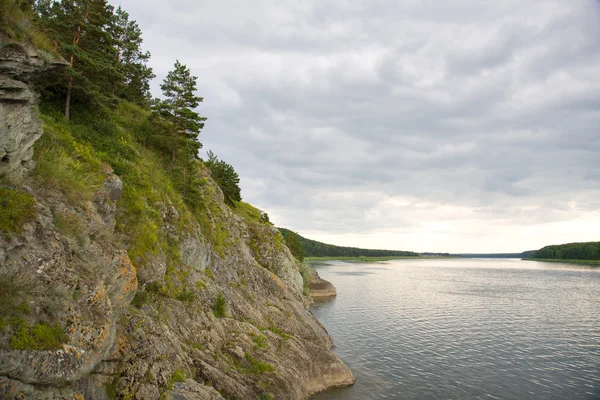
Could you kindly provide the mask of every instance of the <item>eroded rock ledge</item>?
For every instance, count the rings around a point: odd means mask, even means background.
[[[311,296],[315,299],[320,299],[332,297],[336,296],[337,292],[335,286],[328,281],[321,278],[316,270],[312,269],[311,270],[312,279],[309,288]]]
[[[0,34],[0,174],[20,175],[33,167],[32,157],[33,153],[33,143],[42,136],[43,132],[36,105],[37,95],[28,85],[34,77],[42,73],[65,66],[66,62],[62,59],[42,60],[34,49],[27,45],[15,42]]]

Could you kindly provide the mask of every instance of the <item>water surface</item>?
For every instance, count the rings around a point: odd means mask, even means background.
[[[334,390],[315,396],[315,400],[336,399],[582,399],[600,399],[600,268],[516,260],[484,259],[428,259],[424,260],[400,260],[383,263],[355,264],[336,262],[318,268],[319,274],[337,287],[338,296],[333,301],[313,304],[311,310],[330,332],[336,346],[334,350],[351,369],[358,380],[353,387]]]

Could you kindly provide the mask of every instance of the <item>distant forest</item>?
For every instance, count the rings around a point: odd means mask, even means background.
[[[477,253],[466,253],[456,254],[456,256],[464,257],[469,258],[527,258],[532,257],[536,250],[530,250],[532,251],[527,251],[520,253],[485,253],[481,254]]]
[[[567,260],[571,259],[582,260],[600,260],[600,242],[584,242],[582,243],[571,243],[559,245],[553,245],[547,246],[537,251],[533,254],[532,258],[547,259],[563,259]]]
[[[411,251],[383,250],[365,249],[350,247],[345,247],[332,245],[308,239],[301,236],[294,232],[284,228],[278,228],[281,232],[288,246],[296,258],[301,259],[305,257],[397,257],[402,257],[419,256],[419,254]]]

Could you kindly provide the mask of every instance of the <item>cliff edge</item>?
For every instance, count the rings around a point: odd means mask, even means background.
[[[330,387],[353,384],[354,379],[348,368],[330,351],[332,343],[328,333],[310,313],[298,267],[277,229],[261,219],[259,211],[246,204],[243,210],[226,206],[222,193],[200,161],[194,173],[201,205],[192,210],[168,182],[168,172],[161,170],[148,150],[128,141],[128,124],[136,118],[135,110],[121,107],[115,130],[118,144],[131,152],[121,151],[118,158],[107,156],[71,130],[74,126],[46,117],[43,131],[30,84],[31,78],[61,64],[40,60],[32,49],[13,43],[3,43],[0,52],[0,215],[0,398],[67,399],[301,399]]]

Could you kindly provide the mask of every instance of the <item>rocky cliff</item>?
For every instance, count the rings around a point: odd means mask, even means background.
[[[43,133],[29,79],[58,64],[39,60],[35,52],[25,46],[4,42],[0,49],[0,301],[0,398],[69,399],[301,399],[329,387],[353,384],[352,374],[330,350],[332,344],[329,335],[308,310],[299,269],[276,228],[256,215],[257,211],[248,205],[244,213],[226,206],[221,192],[206,169],[199,165],[203,206],[191,213],[179,196],[162,187],[152,187],[152,197],[133,187],[106,163],[99,163],[94,171],[67,189],[65,172],[94,157],[93,150],[67,136],[58,139],[47,129],[48,143],[36,142]],[[34,151],[49,157],[63,153],[67,144],[83,155],[55,167],[62,175],[46,166],[43,174],[31,159]],[[140,209],[153,218],[143,224]],[[131,238],[155,238],[141,244]]]

